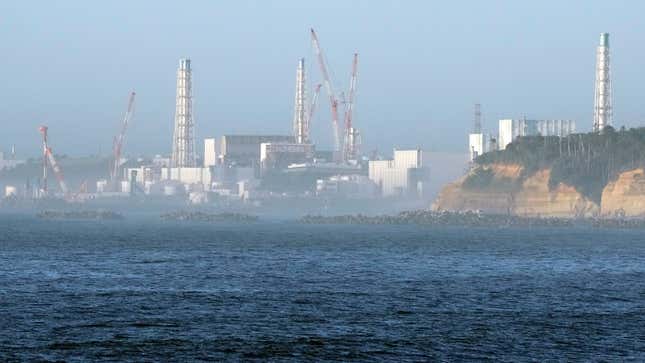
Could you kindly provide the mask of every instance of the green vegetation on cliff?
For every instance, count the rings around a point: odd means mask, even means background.
[[[497,164],[518,164],[523,166],[523,177],[527,177],[544,168],[551,168],[549,187],[555,187],[561,182],[574,187],[581,193],[599,204],[603,188],[621,172],[632,169],[645,166],[645,128],[639,128],[617,131],[611,127],[607,127],[602,133],[573,134],[563,138],[554,136],[546,137],[540,136],[520,137],[507,146],[505,150],[491,152],[479,156],[476,161],[478,165]],[[485,172],[476,170],[465,180],[465,185],[479,185],[487,176]]]

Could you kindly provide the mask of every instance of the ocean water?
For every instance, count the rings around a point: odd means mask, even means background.
[[[27,216],[0,215],[0,361],[207,361],[220,360],[243,361],[498,361],[645,360],[645,234],[641,231],[565,229],[471,229],[404,226],[312,226],[279,221],[245,225],[214,225],[137,219],[122,221],[43,221]]]

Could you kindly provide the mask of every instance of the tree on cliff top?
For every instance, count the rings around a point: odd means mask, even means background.
[[[600,133],[574,134],[562,138],[555,136],[537,136],[519,137],[510,144],[503,150],[486,153],[476,159],[477,165],[497,164],[518,164],[523,166],[523,179],[546,167],[552,170],[548,186],[554,187],[563,182],[574,187],[581,193],[599,204],[602,191],[609,181],[614,180],[621,172],[645,166],[645,128],[637,128],[626,130],[622,127],[619,132],[609,126]]]

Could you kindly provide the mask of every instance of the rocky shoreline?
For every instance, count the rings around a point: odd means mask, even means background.
[[[82,219],[105,220],[120,220],[124,218],[121,214],[112,211],[104,210],[97,210],[75,211],[65,211],[45,210],[37,214],[37,217],[44,219]]]
[[[163,214],[160,216],[162,220],[187,221],[212,222],[224,222],[247,223],[258,222],[259,217],[251,215],[236,213],[214,213],[216,214],[196,211],[177,211]]]
[[[438,226],[469,227],[498,227],[502,228],[515,227],[550,227],[554,228],[565,227],[619,228],[632,229],[645,229],[645,219],[611,218],[586,218],[578,219],[555,217],[528,217],[508,215],[490,214],[469,211],[465,212],[431,211],[427,210],[404,211],[396,215],[381,215],[377,216],[355,215],[326,216],[316,215],[307,215],[299,219],[300,224],[351,224],[374,225],[415,225]]]

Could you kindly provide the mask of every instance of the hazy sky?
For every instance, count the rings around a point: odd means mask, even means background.
[[[560,118],[577,120],[579,130],[590,130],[593,102],[595,50],[601,32],[611,32],[615,125],[645,125],[645,112],[642,107],[645,93],[644,1],[272,1],[19,1],[0,2],[0,73],[0,149],[7,151],[14,142],[21,156],[39,154],[38,124],[48,123],[54,152],[81,155],[108,151],[125,109],[129,90],[137,90],[137,111],[126,140],[126,154],[170,153],[173,124],[176,70],[179,57],[191,57],[194,71],[194,112],[199,150],[203,137],[232,133],[290,133],[297,58],[306,57],[309,80],[321,80],[309,36],[309,27],[316,28],[333,71],[336,88],[347,88],[353,51],[360,53],[355,125],[362,131],[365,150],[420,146],[432,150],[464,151],[475,101],[482,104],[485,128],[496,131],[496,120],[503,117]],[[326,147],[331,143],[329,102],[322,97],[313,132],[314,140]]]

